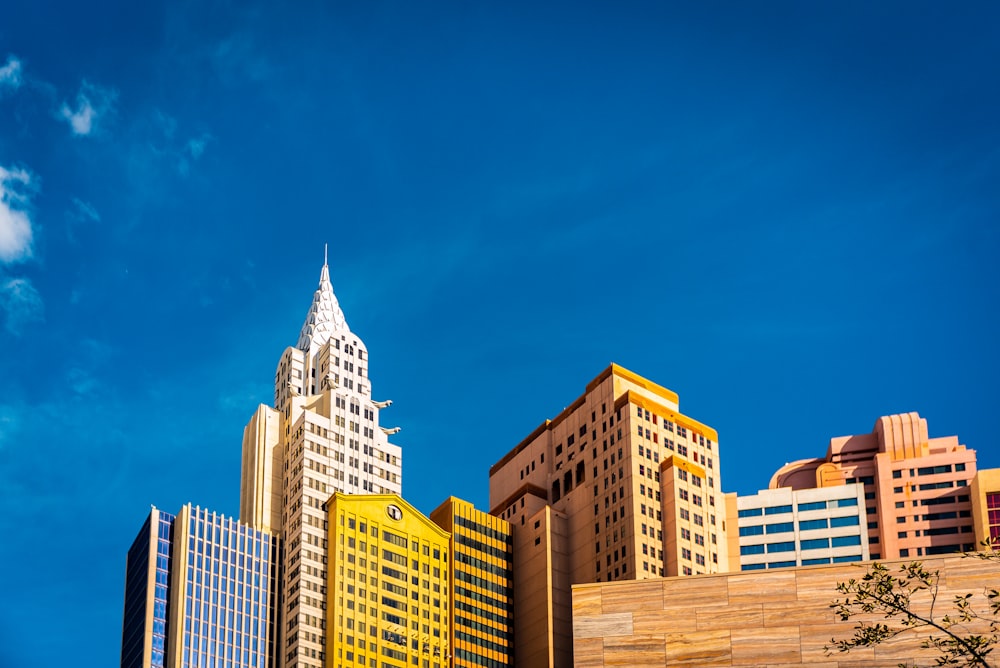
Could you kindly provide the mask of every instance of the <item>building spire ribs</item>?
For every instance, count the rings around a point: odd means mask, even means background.
[[[345,317],[333,290],[329,275],[327,246],[324,245],[324,263],[322,268],[318,287],[314,294],[313,300],[302,327],[296,347],[304,351],[323,345],[337,332],[350,332]]]

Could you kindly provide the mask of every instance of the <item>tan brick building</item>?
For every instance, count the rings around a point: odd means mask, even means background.
[[[514,616],[515,664],[520,667],[572,665],[571,585],[725,571],[728,564],[724,503],[720,479],[718,437],[714,429],[680,413],[677,394],[619,366],[612,364],[587,385],[584,393],[552,420],[548,419],[490,469],[490,512],[511,522],[514,534]]]

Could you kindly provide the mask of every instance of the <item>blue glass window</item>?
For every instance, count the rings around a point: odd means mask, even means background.
[[[828,528],[828,522],[826,518],[822,519],[799,521],[799,527],[801,531],[824,529]]]
[[[792,532],[794,529],[794,524],[791,522],[784,522],[780,523],[775,523],[766,525],[766,530],[767,534],[771,534]]]
[[[851,555],[845,556],[833,557],[833,563],[848,563],[861,561],[861,555]]]
[[[777,506],[769,507],[765,508],[765,515],[783,514],[792,512],[792,505],[783,505],[781,506]]]
[[[830,526],[833,527],[856,526],[860,523],[857,516],[848,516],[846,517],[836,517],[830,519]]]
[[[767,544],[767,552],[770,553],[793,551],[795,550],[795,543],[791,541],[784,542],[772,543]]]
[[[853,546],[861,544],[860,536],[855,535],[853,536],[849,536],[835,537],[831,539],[832,546],[834,547]]]
[[[819,538],[817,539],[810,539],[801,541],[800,545],[802,550],[821,549],[829,548],[830,544],[828,538]]]
[[[815,510],[825,510],[828,504],[824,501],[819,501],[817,502],[811,502],[798,504],[798,510],[801,512]]]
[[[803,566],[825,564],[830,564],[830,557],[825,558],[821,558],[803,559],[802,564]]]

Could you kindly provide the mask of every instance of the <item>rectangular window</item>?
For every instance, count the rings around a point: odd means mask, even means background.
[[[816,519],[814,520],[806,520],[798,522],[800,531],[823,529],[828,528],[828,519]]]
[[[767,515],[790,513],[792,512],[792,505],[783,505],[781,506],[766,507],[764,510],[764,514]]]
[[[766,533],[770,534],[793,532],[794,528],[794,524],[791,522],[783,522],[766,525]]]
[[[940,482],[936,483],[924,484],[919,485],[919,489],[922,491],[938,489],[942,489],[951,488],[955,486],[952,481],[948,481],[944,482]],[[959,486],[962,486],[961,481],[960,482]]]
[[[832,558],[833,563],[848,563],[857,562],[861,561],[861,555],[849,555],[845,556],[836,556]],[[876,558],[874,554],[872,558]],[[901,554],[903,552],[901,549]]]
[[[814,539],[802,540],[800,544],[802,550],[823,549],[829,548],[830,544],[828,538],[820,538]]]
[[[771,543],[767,544],[767,553],[772,553],[794,551],[795,549],[795,545],[794,541],[786,541],[784,542]]]
[[[861,544],[861,540],[860,536],[856,535],[852,536],[832,537],[831,542],[832,547],[856,546]]]
[[[819,501],[817,502],[812,502],[802,503],[798,504],[798,510],[801,512],[816,510],[825,510],[827,507],[827,503],[824,501]]]
[[[952,472],[952,465],[937,465],[939,466],[925,467],[921,467],[917,469],[917,473],[919,476],[940,474]]]
[[[830,528],[850,526],[856,526],[860,524],[857,516],[848,516],[846,517],[836,517],[830,519]]]

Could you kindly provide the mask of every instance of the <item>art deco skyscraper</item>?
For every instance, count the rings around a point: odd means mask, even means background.
[[[391,403],[372,400],[368,350],[362,340],[350,330],[331,285],[325,260],[318,285],[296,345],[285,350],[276,369],[274,408],[260,405],[244,430],[240,509],[241,520],[256,528],[278,534],[283,542],[279,622],[279,662],[284,667],[320,668],[324,665],[327,558],[327,515],[324,506],[334,492],[353,494],[401,494],[401,449],[387,440],[395,430],[379,427],[379,411]]]

